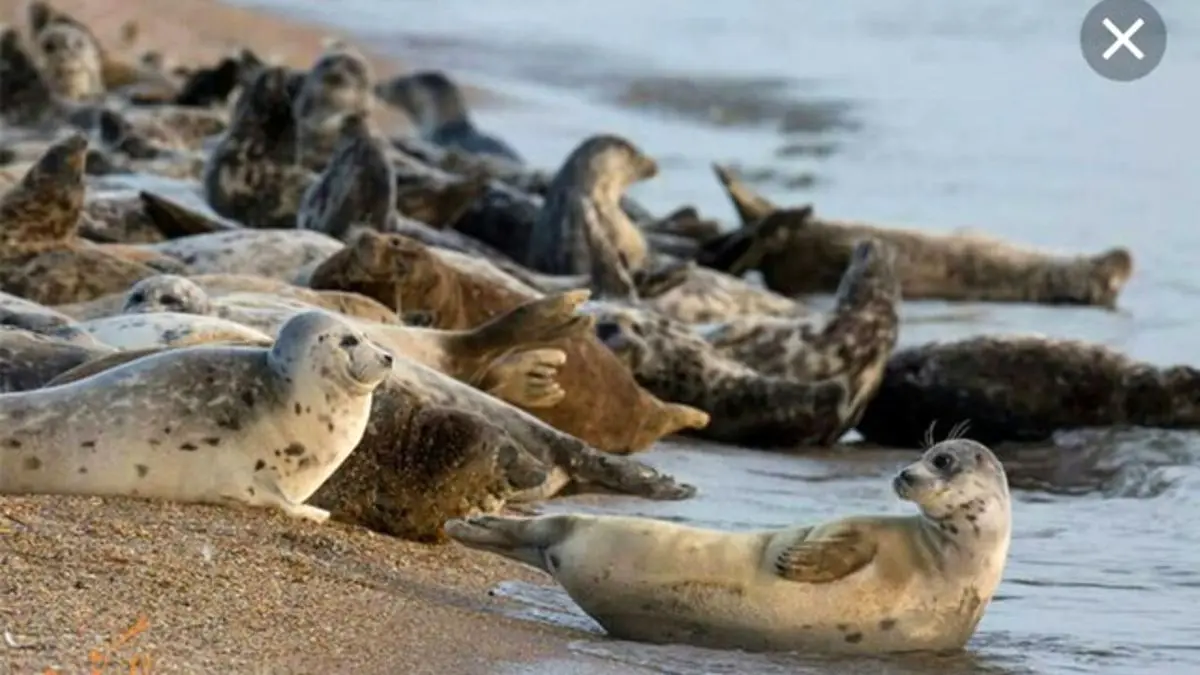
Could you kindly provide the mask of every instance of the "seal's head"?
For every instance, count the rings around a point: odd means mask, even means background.
[[[860,307],[871,301],[880,301],[892,304],[899,302],[901,298],[901,285],[896,270],[896,253],[893,247],[871,236],[857,241],[852,249],[847,267],[842,276],[836,295],[838,306]]]
[[[0,119],[10,123],[20,125],[33,123],[53,108],[53,94],[46,79],[22,44],[18,31],[12,27],[0,25]]]
[[[236,102],[228,132],[229,136],[242,139],[263,138],[283,144],[290,138],[294,147],[295,123],[292,114],[292,105],[294,89],[299,79],[283,67],[265,67],[258,70],[249,85],[243,89]]]
[[[336,265],[336,281],[333,285],[339,290],[354,291],[376,299],[397,311],[410,308],[407,304],[409,299],[416,301],[415,309],[424,309],[427,305],[422,300],[434,292],[441,282],[437,260],[422,244],[402,235],[381,233],[363,228],[336,260],[330,259],[321,268],[328,267],[331,273]],[[313,284],[327,286],[324,268],[314,273]]]
[[[375,95],[387,103],[402,110],[421,130],[423,134],[427,136],[448,125],[460,124],[468,120],[466,105],[458,86],[442,71],[433,70],[417,72],[377,84],[374,88]]]
[[[37,35],[37,47],[41,57],[42,69],[49,81],[50,86],[58,95],[71,100],[83,100],[101,97],[105,92],[101,48],[92,34],[82,27],[72,23],[54,21]]]
[[[640,380],[656,380],[662,377],[667,377],[679,367],[678,360],[699,360],[707,344],[685,326],[651,311],[626,306],[600,302],[587,302],[580,309],[595,318],[595,336]]]
[[[1116,306],[1117,298],[1133,272],[1133,260],[1130,251],[1124,248],[1114,248],[1089,259],[1090,271],[1088,279],[1087,299],[1098,305],[1111,308]]]
[[[658,172],[657,163],[631,142],[618,136],[609,134],[599,134],[588,138],[572,151],[557,174],[551,189],[573,185],[593,195],[600,194],[618,198],[625,188],[634,183],[654,177]]]
[[[212,306],[209,298],[205,291],[193,281],[184,277],[175,275],[157,275],[140,280],[129,289],[122,312],[128,314],[141,313],[170,312],[201,315],[208,315],[212,313]]]
[[[363,55],[343,43],[334,43],[314,62],[303,82],[293,108],[295,118],[303,127],[333,131],[338,131],[343,115],[369,112],[373,86],[371,69]]]
[[[86,136],[78,132],[72,132],[65,135],[49,147],[28,171],[22,180],[22,185],[29,188],[55,187],[59,189],[75,189],[82,188],[85,174],[88,145]]]
[[[900,498],[915,503],[926,517],[934,521],[964,521],[978,535],[985,533],[1008,537],[1010,525],[1010,502],[1008,484],[1004,468],[989,448],[982,444],[965,438],[950,438],[928,448],[920,459],[901,470],[893,480],[893,488]]]
[[[314,387],[330,395],[359,396],[369,394],[387,378],[392,369],[394,359],[390,353],[368,339],[364,333],[331,313],[319,310],[311,310],[294,315],[280,329],[269,357],[272,368],[295,387]]]

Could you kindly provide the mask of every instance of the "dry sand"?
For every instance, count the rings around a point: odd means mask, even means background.
[[[312,673],[463,674],[499,672],[501,663],[567,658],[566,642],[583,634],[501,616],[486,589],[503,579],[547,580],[539,573],[455,546],[430,547],[404,542],[338,524],[318,526],[264,511],[155,503],[136,500],[52,497],[0,498],[0,673]],[[134,17],[141,23],[136,51],[155,48],[180,62],[211,61],[243,42],[298,66],[310,63],[331,30],[204,0],[55,0],[54,5],[89,23],[106,44],[116,44],[123,22]],[[560,660],[543,672],[631,672],[572,657],[569,670]],[[21,23],[24,2],[0,0],[0,20]],[[402,65],[373,56],[379,74],[403,71]]]

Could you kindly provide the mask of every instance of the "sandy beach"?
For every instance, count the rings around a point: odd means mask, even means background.
[[[518,664],[564,656],[570,632],[501,616],[487,589],[503,579],[546,580],[535,572],[455,546],[420,546],[338,524],[319,526],[260,511],[116,500],[52,497],[0,498],[0,672],[18,675],[37,673],[493,673]],[[304,66],[319,52],[323,38],[338,32],[203,0],[172,0],[169,12],[156,0],[57,0],[55,5],[87,22],[107,44],[116,44],[124,21],[137,18],[141,30],[132,55],[153,48],[180,62],[208,62],[250,40],[262,54]],[[13,24],[23,20],[24,2],[0,0],[0,15]],[[400,71],[402,65],[372,56],[380,74]]]

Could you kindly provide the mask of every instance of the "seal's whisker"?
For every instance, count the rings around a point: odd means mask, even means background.
[[[926,450],[933,446],[935,442],[934,439],[934,433],[938,422],[935,418],[930,424],[926,431],[922,440],[922,450]]]

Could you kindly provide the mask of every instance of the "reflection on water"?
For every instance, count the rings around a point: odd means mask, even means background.
[[[1166,20],[1171,41],[1163,63],[1146,80],[1115,84],[1092,73],[1079,53],[1078,30],[1091,1],[793,0],[717,3],[670,0],[582,3],[540,0],[481,3],[464,0],[345,0],[332,11],[322,3],[259,0],[339,23],[420,67],[444,67],[526,103],[476,113],[480,125],[503,135],[534,163],[551,169],[585,136],[602,130],[629,136],[661,162],[662,175],[637,187],[637,196],[663,213],[685,203],[732,222],[735,216],[708,168],[712,161],[735,162],[758,175],[763,192],[783,203],[814,202],[819,213],[947,231],[967,226],[1019,241],[1076,253],[1123,245],[1132,249],[1137,270],[1115,313],[1079,308],[912,303],[903,308],[902,345],[993,332],[1029,332],[1099,341],[1156,364],[1195,362],[1200,286],[1192,193],[1200,176],[1200,135],[1195,132],[1195,82],[1200,80],[1200,5],[1192,0],[1151,0]],[[628,644],[600,639],[557,590],[504,589],[531,619],[579,627],[576,652],[659,673],[1200,673],[1200,530],[1193,521],[1200,502],[1200,436],[1129,429],[1064,433],[1046,448],[1000,449],[1016,485],[1014,538],[1006,577],[966,654],[947,659],[837,662]],[[688,502],[659,504],[629,499],[579,497],[547,504],[546,510],[633,513],[737,530],[778,526],[860,512],[906,512],[888,490],[888,477],[913,454],[860,448],[791,457],[695,443],[672,443],[649,452],[645,459],[701,487],[702,495]],[[539,673],[566,672],[546,663]]]

